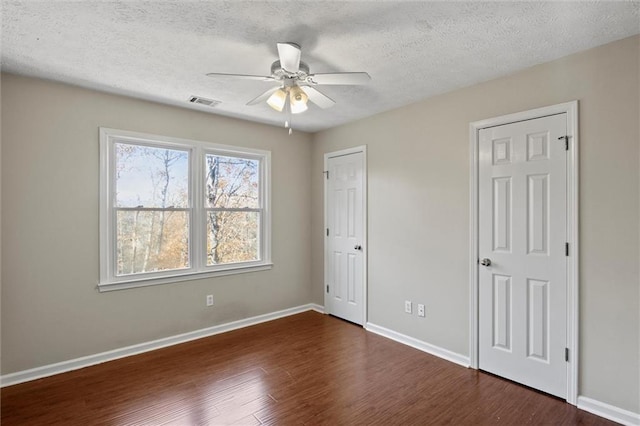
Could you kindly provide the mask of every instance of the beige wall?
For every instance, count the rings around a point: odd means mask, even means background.
[[[419,103],[316,134],[314,138],[312,174],[312,260],[313,302],[323,302],[322,169],[324,153],[366,143],[368,159],[368,198],[369,322],[468,356],[469,245],[469,123],[477,120],[579,99],[580,139],[580,394],[635,412],[640,412],[640,307],[639,244],[640,226],[639,37],[633,37],[532,68],[516,74],[426,100]],[[403,314],[403,300],[426,304],[427,319]]]
[[[311,135],[297,132],[289,137],[284,129],[216,116],[29,78],[3,74],[2,79],[2,275],[2,375],[14,372],[207,327],[243,318],[310,303],[310,258],[310,183]],[[272,154],[273,270],[104,293],[95,290],[99,274],[98,216],[99,154],[98,148],[99,126],[271,150]],[[214,294],[215,307],[205,308],[205,294]]]

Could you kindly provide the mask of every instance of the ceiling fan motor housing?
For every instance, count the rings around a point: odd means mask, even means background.
[[[290,72],[284,69],[281,65],[280,59],[276,61],[271,64],[271,74],[275,79],[280,80],[291,79],[302,80],[304,81],[309,74],[309,66],[304,62],[300,60],[298,72]]]

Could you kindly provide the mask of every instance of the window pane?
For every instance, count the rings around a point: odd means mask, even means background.
[[[115,143],[116,163],[115,161],[116,207],[136,207],[140,206],[160,208],[175,207],[188,207],[188,195],[189,181],[188,177],[189,161],[189,151],[159,148],[119,143]]]
[[[259,208],[259,160],[206,154],[206,167],[205,206],[211,208]]]
[[[120,275],[188,268],[189,264],[188,233],[189,222],[187,211],[117,211],[117,261],[116,272]]]
[[[259,212],[240,212],[218,211],[214,212],[208,211],[207,216],[207,265],[211,265],[260,260],[258,240],[260,217]]]

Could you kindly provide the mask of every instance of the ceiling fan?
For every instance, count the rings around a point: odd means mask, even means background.
[[[288,43],[277,43],[279,59],[272,63],[270,76],[245,75],[239,74],[208,73],[207,76],[215,77],[225,77],[278,83],[278,85],[267,90],[247,103],[247,105],[256,105],[266,100],[267,104],[278,112],[286,111],[292,114],[296,114],[306,111],[308,100],[322,108],[328,108],[334,105],[335,101],[317,90],[314,86],[323,85],[359,85],[366,84],[372,78],[365,72],[351,72],[310,74],[309,66],[301,60],[301,49],[298,44],[286,42]],[[289,123],[285,122],[285,127],[289,127]]]

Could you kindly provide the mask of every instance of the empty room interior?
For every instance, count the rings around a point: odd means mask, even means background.
[[[1,1],[0,287],[0,392],[2,425],[451,424],[640,424],[640,1],[547,2],[261,1]]]

